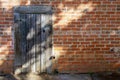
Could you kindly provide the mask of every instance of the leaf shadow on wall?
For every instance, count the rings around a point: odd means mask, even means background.
[[[64,5],[64,3],[60,2],[60,3],[55,10],[57,10],[53,15],[53,23],[54,21],[53,27],[54,31],[53,36],[53,41],[54,53],[56,57],[55,62],[56,63],[52,65],[60,72],[63,73],[76,72],[74,73],[88,71],[93,72],[97,70],[98,71],[104,71],[108,69],[112,69],[114,64],[120,61],[118,56],[114,58],[114,56],[115,56],[113,52],[110,52],[110,48],[113,47],[119,47],[120,44],[119,39],[119,34],[117,33],[119,29],[120,25],[118,21],[119,18],[118,17],[119,15],[116,11],[115,15],[113,11],[113,13],[110,13],[112,9],[112,7],[114,11],[114,6],[111,6],[106,9],[105,6],[96,2],[90,1],[92,2],[87,1],[89,2],[82,2],[78,5],[68,6],[70,5]],[[66,1],[66,3],[76,3],[73,1]],[[111,34],[114,30],[116,34]],[[1,65],[5,64],[4,61]],[[111,18],[110,15],[113,17],[115,18]],[[6,45],[1,47],[6,47]],[[32,5],[32,1],[31,4],[29,5]],[[34,46],[33,44],[31,47]],[[54,4],[53,7],[55,7]],[[98,68],[99,66],[99,70]]]

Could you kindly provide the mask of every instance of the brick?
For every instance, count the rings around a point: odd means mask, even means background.
[[[49,0],[45,0],[41,1],[31,1],[30,5],[50,5],[52,6],[54,11],[53,16],[53,48],[53,52],[57,51],[55,55],[59,54],[60,55],[57,61],[57,58],[56,61],[55,65],[59,65],[58,68],[60,72],[73,73],[83,73],[93,71],[93,72],[102,71],[113,71],[114,69],[112,65],[117,61],[120,59],[115,58],[119,56],[107,56],[114,53],[109,52],[110,48],[115,47],[119,47],[120,45],[120,41],[119,34],[112,34],[113,31],[118,31],[119,29],[120,21],[119,23],[120,17],[119,19],[120,13],[119,7],[120,1],[118,0],[113,1],[115,0],[110,1],[106,0],[82,0],[84,1],[77,0],[71,1],[73,0],[65,0],[67,1],[61,0],[54,0],[48,1]],[[6,10],[8,11],[4,14],[2,6],[0,8],[0,51],[0,56],[4,54],[5,55],[9,56],[10,55],[14,55],[14,51],[12,43],[11,28],[13,24],[13,9],[14,5],[9,3],[8,0],[4,1],[2,1],[1,4],[4,2]],[[2,62],[0,59],[0,63],[4,63],[0,66],[0,71],[3,69],[5,72],[10,73],[12,72],[13,68],[12,60],[8,60],[9,66],[5,66],[7,61],[3,60]],[[22,1],[19,5],[16,4],[18,3],[14,3],[16,6],[22,5],[26,5],[27,3],[26,1]],[[84,8],[84,11],[79,11]],[[13,3],[12,1],[10,2]],[[95,56],[90,56],[93,55]],[[56,68],[58,67],[53,67]]]
[[[102,44],[100,45],[96,45],[96,47],[104,47],[106,46]]]

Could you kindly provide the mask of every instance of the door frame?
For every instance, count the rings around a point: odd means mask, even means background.
[[[46,6],[46,5],[34,5],[34,6],[30,5],[29,6],[16,6],[13,8],[14,10],[13,10],[14,11],[14,14],[17,14],[18,13],[18,14],[51,14],[52,15],[53,14],[52,7],[51,6]],[[15,20],[14,20],[14,26],[13,26],[13,29],[14,31],[13,32],[15,32],[16,29],[19,26],[15,23]],[[15,40],[16,39],[14,35],[14,45],[15,47],[14,48],[15,48],[15,56],[17,52],[16,52],[16,43],[15,43]],[[52,66],[48,68],[50,68],[49,72],[46,73],[52,73]],[[53,52],[53,46],[52,46],[52,52],[51,55],[52,55]],[[53,64],[51,60],[51,65]],[[14,68],[14,73],[16,69]],[[18,66],[18,67],[21,67],[21,66]],[[15,35],[15,34],[14,34]],[[52,35],[52,34],[51,35]],[[15,65],[15,64],[14,64]],[[19,73],[19,72],[18,72]],[[21,73],[21,72],[20,73]]]

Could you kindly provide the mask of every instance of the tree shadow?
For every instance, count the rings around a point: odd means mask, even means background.
[[[119,24],[120,26],[119,19],[119,11],[117,12],[115,12],[117,8],[118,7],[114,4],[117,4],[117,1],[101,1],[101,2],[93,1],[79,1],[81,2],[73,1],[66,1],[60,2],[62,1],[56,1],[50,2],[46,1],[36,2],[33,1],[28,4],[30,5],[40,5],[38,4],[46,5],[50,5],[52,6],[54,11],[53,18],[53,48],[54,52],[53,52],[56,58],[54,63],[53,65],[53,69],[57,69],[59,73],[77,73],[82,72],[80,73],[91,72],[106,71],[110,71],[114,70],[113,67],[114,64],[118,62],[120,57],[119,56],[115,56],[113,52],[110,52],[110,48],[113,47],[118,47],[120,46],[119,37],[120,37],[119,32]],[[23,3],[20,3],[20,5],[24,5],[28,2]],[[113,3],[113,5],[109,5],[109,3]],[[1,39],[6,39],[3,37],[1,37]],[[4,62],[0,65],[2,66],[2,64],[6,64]],[[102,4],[102,2],[104,2],[106,4]],[[11,25],[13,24],[11,23],[7,23]],[[34,46],[33,44],[30,49]],[[69,3],[69,5],[65,4],[68,3]],[[10,10],[11,12],[11,9],[7,10],[9,11]],[[6,45],[4,46],[1,47],[6,47]],[[5,51],[4,51],[4,52],[8,53]],[[108,6],[110,7],[105,7]],[[5,13],[8,14],[10,13]],[[14,19],[9,19],[12,20]]]

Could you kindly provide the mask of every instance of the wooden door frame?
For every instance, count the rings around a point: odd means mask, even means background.
[[[39,5],[36,6],[36,5],[32,6],[30,5],[30,6],[16,6],[16,7],[14,7],[14,14],[51,14],[52,15],[53,12],[52,12],[52,7],[51,6]],[[15,30],[16,27],[18,27],[18,25],[16,25],[16,23],[14,21],[15,25],[13,26],[14,29],[13,30]],[[47,72],[47,73],[52,73],[52,67],[51,67],[51,70],[50,70],[51,72]],[[15,42],[14,42],[14,45],[16,45]],[[16,54],[16,50],[15,50],[15,54]],[[14,38],[14,41],[15,41],[15,38]],[[53,54],[51,53],[51,54]],[[14,31],[15,32],[15,31]],[[15,47],[16,48],[16,47]],[[53,49],[53,48],[52,48]],[[52,64],[51,64],[52,65]],[[14,71],[15,72],[15,71]]]
[[[22,13],[35,14],[52,14],[53,12],[52,7],[51,6],[41,5],[33,5],[35,6],[29,5],[31,6],[18,6],[14,7],[14,13]]]

